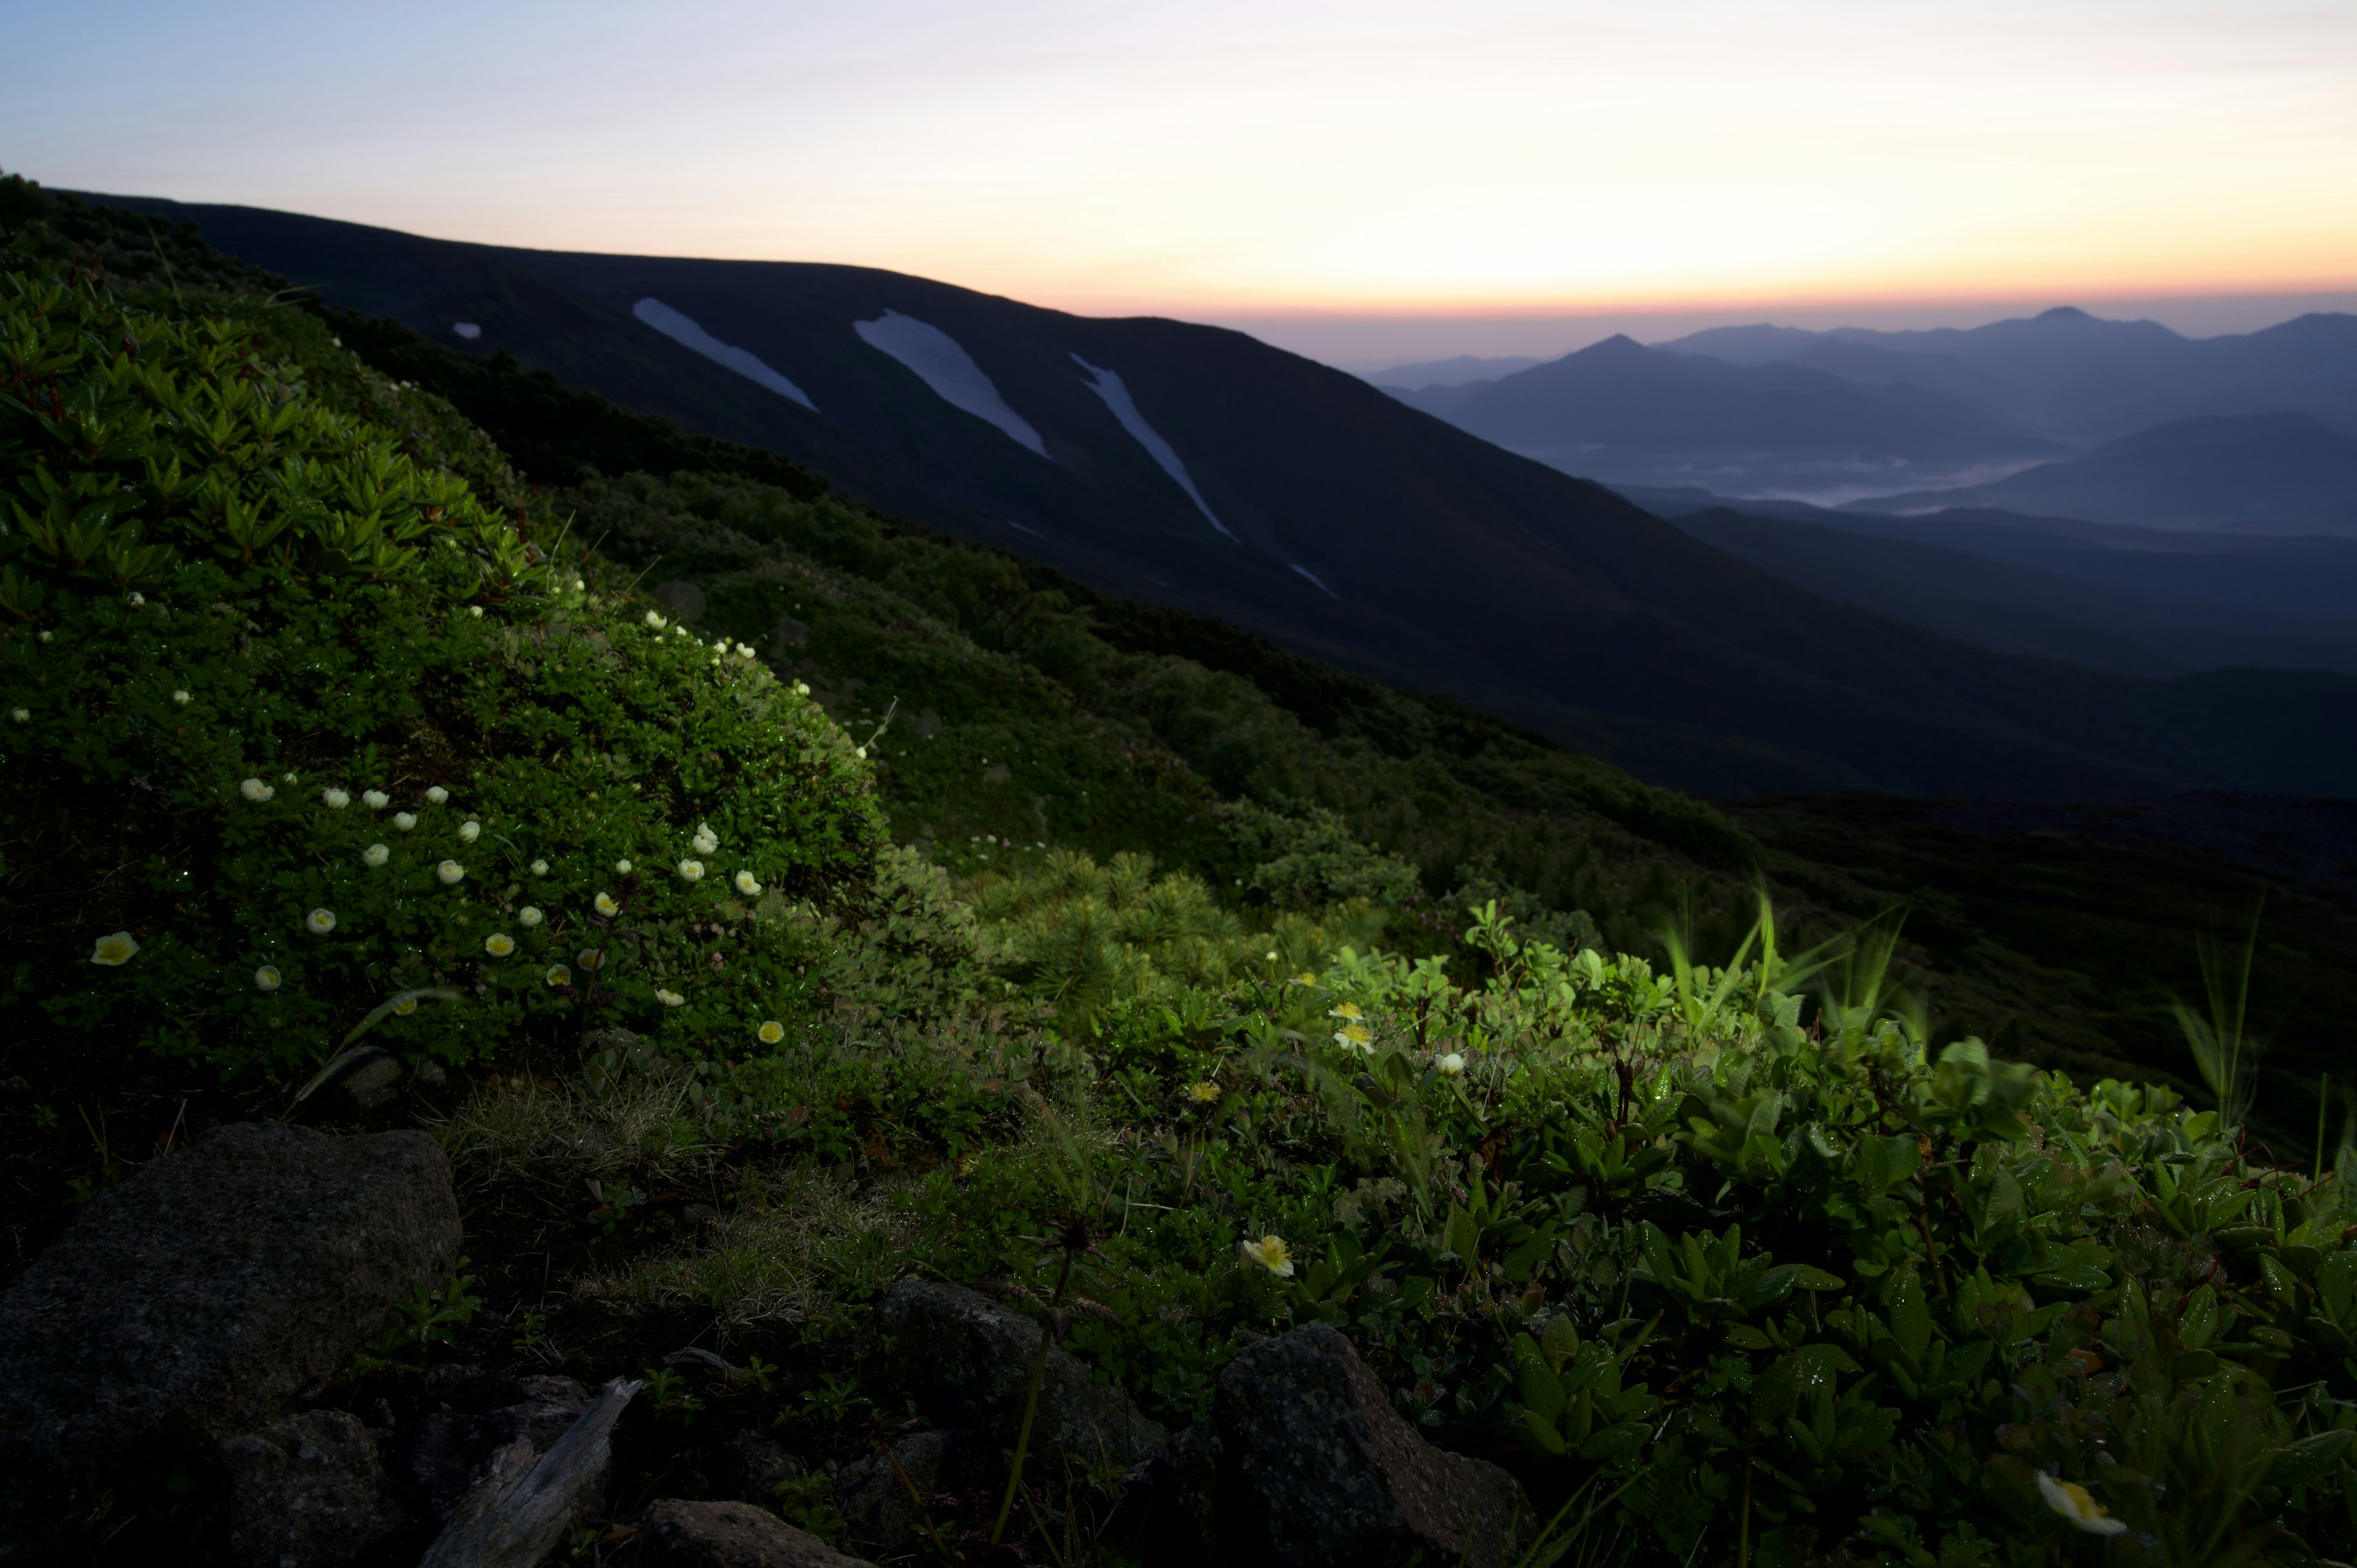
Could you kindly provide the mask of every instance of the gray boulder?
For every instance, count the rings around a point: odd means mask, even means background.
[[[404,1522],[404,1514],[370,1436],[357,1417],[342,1411],[317,1411],[287,1418],[261,1431],[228,1440],[220,1450],[228,1482],[227,1530],[231,1560],[258,1568],[316,1568],[349,1563]]]
[[[1504,1568],[1535,1535],[1536,1520],[1518,1481],[1495,1465],[1432,1447],[1394,1409],[1386,1393],[1342,1334],[1313,1325],[1254,1345],[1232,1360],[1216,1385],[1213,1411],[1131,1478],[1147,1563],[1177,1566],[1215,1561],[1232,1568],[1401,1568],[1416,1561]]]
[[[731,1498],[773,1509],[780,1503],[780,1489],[806,1473],[802,1462],[773,1440],[756,1434],[745,1434],[737,1438],[724,1453],[720,1468],[725,1487]]]
[[[639,1521],[636,1538],[637,1563],[644,1568],[874,1568],[866,1560],[851,1558],[757,1506],[740,1501],[697,1501],[665,1499],[653,1503]]]
[[[1013,1447],[1042,1329],[1040,1324],[966,1288],[929,1281],[904,1281],[875,1306],[863,1331],[862,1358],[870,1382],[911,1395],[925,1414],[967,1432],[991,1447]],[[1125,1470],[1165,1443],[1168,1430],[1141,1412],[1118,1386],[1095,1383],[1085,1363],[1058,1347],[1049,1354],[1032,1439],[1033,1455],[1060,1456],[1082,1466],[1103,1466]]]
[[[934,1496],[962,1484],[970,1466],[973,1444],[963,1434],[950,1429],[911,1434],[893,1444],[889,1460],[880,1454],[842,1466],[834,1479],[835,1500],[854,1541],[879,1551],[899,1552],[919,1543],[922,1534],[920,1501],[929,1509]]]
[[[283,1124],[238,1124],[220,1129],[186,1150],[154,1160],[106,1192],[0,1296],[0,1521],[90,1480],[97,1469],[141,1458],[182,1460],[285,1414],[299,1390],[336,1372],[386,1324],[393,1306],[450,1278],[461,1239],[449,1164],[431,1137],[411,1131],[348,1137]]]

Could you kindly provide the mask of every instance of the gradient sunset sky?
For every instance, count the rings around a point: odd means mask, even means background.
[[[284,208],[447,237],[535,247],[848,263],[898,269],[1091,314],[1152,313],[1242,324],[1314,352],[1552,352],[1620,323],[1965,321],[2064,302],[2230,330],[2357,298],[2357,5],[2212,0],[1574,4],[1074,3],[905,0],[786,4],[180,4],[0,2],[0,166],[60,187]]]

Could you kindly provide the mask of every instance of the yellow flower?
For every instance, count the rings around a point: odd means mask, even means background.
[[[1222,1091],[1216,1082],[1201,1081],[1191,1086],[1189,1092],[1190,1101],[1206,1103],[1215,1101],[1221,1097]]]
[[[465,876],[465,868],[455,860],[446,859],[436,865],[436,876],[444,885],[455,885]]]
[[[271,800],[274,793],[274,788],[257,778],[249,778],[242,781],[239,789],[241,796],[249,802],[264,802]]]
[[[1346,1049],[1363,1056],[1371,1056],[1372,1052],[1372,1036],[1363,1024],[1351,1023],[1333,1036],[1335,1042]]]
[[[1246,1262],[1259,1264],[1279,1278],[1291,1278],[1294,1273],[1294,1264],[1288,1245],[1278,1236],[1270,1233],[1256,1242],[1249,1240],[1240,1243],[1240,1250]]]
[[[264,993],[274,992],[280,987],[282,981],[281,973],[274,966],[264,965],[254,972],[253,979],[257,989]]]
[[[681,993],[663,988],[658,987],[655,992],[656,999],[665,1006],[674,1008],[683,1005],[685,999]]]
[[[555,964],[548,967],[544,977],[546,983],[553,987],[569,985],[572,977],[570,970],[563,964]]]
[[[739,870],[733,878],[735,887],[741,894],[748,897],[759,895],[762,890],[761,885],[749,871]]]
[[[2126,1522],[2111,1515],[2083,1487],[2040,1473],[2038,1477],[2040,1493],[2051,1509],[2083,1532],[2104,1536],[2119,1535],[2127,1529]]]
[[[761,1024],[757,1030],[757,1037],[763,1045],[775,1045],[781,1041],[785,1033],[781,1024],[773,1019]]]
[[[516,945],[512,938],[504,933],[495,933],[485,939],[485,950],[493,958],[504,958],[513,952]]]
[[[678,863],[677,871],[683,880],[692,883],[700,880],[705,869],[701,862],[690,858]]]
[[[593,906],[597,914],[609,918],[619,914],[619,906],[608,894],[601,891],[595,897]]]
[[[102,937],[96,940],[91,962],[103,966],[115,967],[127,962],[139,950],[139,945],[126,929]]]
[[[1288,983],[1308,987],[1316,987],[1318,979],[1314,972],[1305,971],[1289,977]]]
[[[327,935],[336,928],[337,918],[332,911],[324,908],[317,908],[309,912],[306,918],[306,929],[314,935]]]
[[[1363,1017],[1362,1012],[1355,1003],[1345,1001],[1329,1010],[1329,1015],[1341,1018],[1351,1023],[1356,1023]]]
[[[1460,1054],[1452,1052],[1440,1057],[1435,1065],[1443,1075],[1460,1076],[1466,1069],[1466,1058]]]

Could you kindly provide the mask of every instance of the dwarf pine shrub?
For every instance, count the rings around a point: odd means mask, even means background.
[[[750,1051],[793,1029],[808,989],[805,905],[831,905],[870,876],[881,832],[863,766],[824,714],[737,645],[709,646],[608,587],[576,551],[485,504],[465,480],[319,394],[302,362],[338,354],[316,324],[248,305],[209,316],[158,313],[20,264],[0,279],[0,489],[8,499],[0,557],[0,816],[26,985],[59,1021],[241,1069],[286,1070],[320,1061],[365,1026],[392,1048],[459,1061],[526,1032],[580,1032],[594,1019]]]

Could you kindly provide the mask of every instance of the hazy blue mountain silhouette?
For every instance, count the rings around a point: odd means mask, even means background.
[[[2357,502],[2357,437],[2301,413],[2272,413],[2173,421],[2110,443],[2072,459],[2037,466],[1989,483],[1944,489],[1908,492],[1852,502],[1846,510],[1897,512],[1953,507],[1988,507],[2104,522],[2179,528],[2285,521]]]
[[[1162,320],[1084,318],[905,275],[853,267],[538,252],[443,242],[282,213],[105,198],[199,226],[210,241],[352,307],[392,316],[467,354],[500,353],[694,429],[771,448],[829,476],[847,494],[962,535],[1050,563],[1103,589],[1221,615],[1301,652],[1409,687],[1448,693],[1660,781],[1716,792],[1876,788],[2050,798],[2154,793],[2203,783],[2301,792],[2357,793],[2357,679],[2233,670],[2146,682],[1984,650],[1794,589],[1611,494],[1415,411],[1362,381],[1228,331]],[[770,376],[759,382],[683,341],[679,320]],[[1922,422],[1870,399],[1860,418]]]

